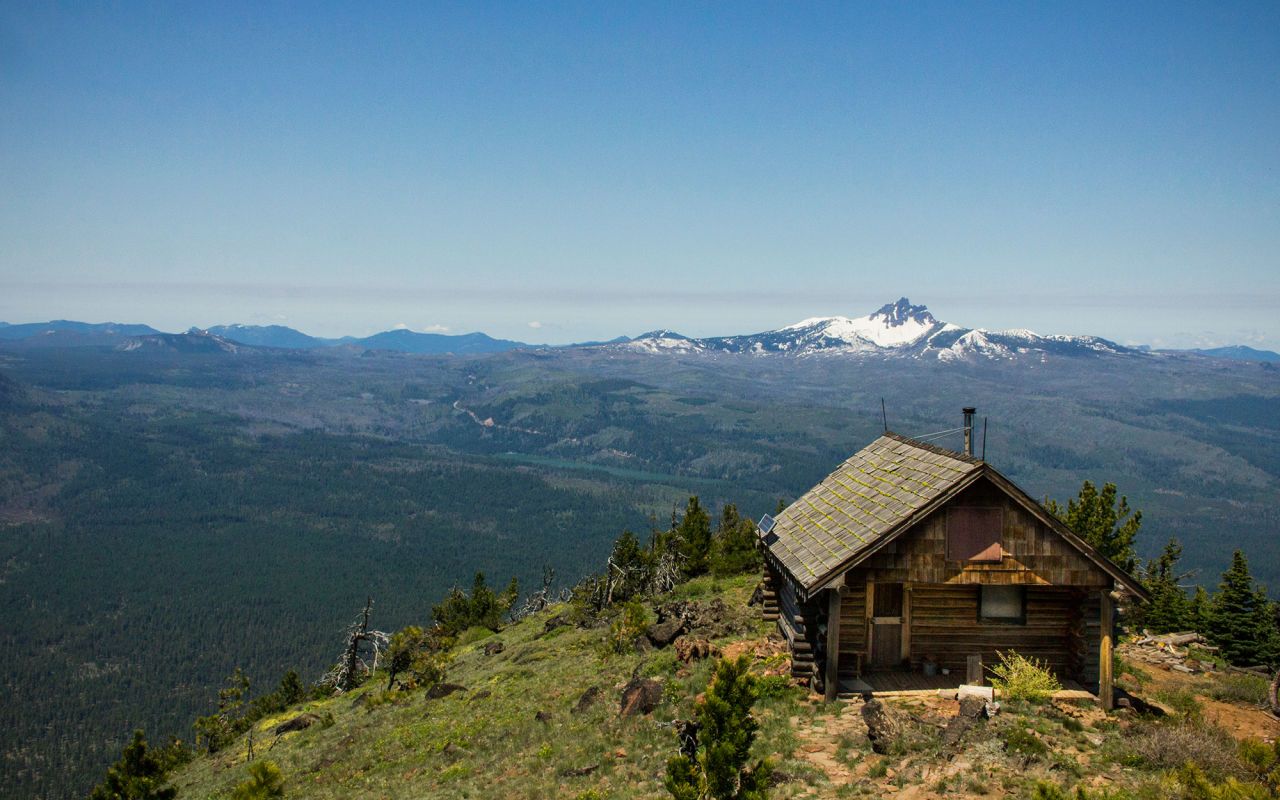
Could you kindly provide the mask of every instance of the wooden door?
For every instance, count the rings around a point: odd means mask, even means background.
[[[873,609],[871,620],[872,641],[871,646],[871,667],[888,668],[897,666],[902,659],[903,606],[904,588],[902,583],[876,583],[874,588]]]

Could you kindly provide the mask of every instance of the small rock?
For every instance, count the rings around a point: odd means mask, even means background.
[[[617,759],[623,759],[627,758],[628,754],[626,748],[619,748],[614,751],[614,757]]]
[[[682,636],[675,641],[675,649],[678,661],[687,664],[695,660],[700,660],[717,654],[717,650],[707,639],[688,636]]]
[[[491,656],[502,653],[505,649],[504,643],[500,641],[487,642],[483,649],[484,655]]]
[[[488,689],[481,689],[473,694],[470,699],[472,701],[477,701],[485,699],[491,696],[492,692]]]
[[[562,615],[555,615],[546,621],[544,625],[544,634],[549,633],[557,628],[569,626],[568,620]]]
[[[559,775],[563,777],[580,777],[592,774],[599,768],[599,764],[575,768],[560,770]]]
[[[573,714],[580,714],[584,712],[599,699],[601,692],[600,686],[591,686],[583,692],[573,709]]]
[[[552,714],[546,711],[540,710],[535,715],[535,720],[544,723],[549,723],[552,718]]]

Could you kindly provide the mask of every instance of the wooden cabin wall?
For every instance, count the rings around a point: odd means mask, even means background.
[[[940,509],[860,565],[859,570],[875,581],[940,584],[968,584],[1041,585],[1089,587],[1109,586],[1112,578],[1002,491],[983,479],[967,489],[950,502],[948,506],[998,506],[1003,509],[1002,540],[1003,557],[999,564],[947,561],[946,508]]]
[[[840,617],[840,674],[852,676],[856,671],[857,661],[852,655],[857,652],[866,654],[866,617],[865,613],[866,591],[866,581],[862,580],[848,580],[841,598]]]
[[[1096,677],[1097,649],[1081,652],[1087,645],[1087,622],[1085,639],[1072,636],[1072,630],[1080,631],[1083,598],[1080,592],[1067,587],[1049,587],[1033,586],[1026,589],[1026,624],[982,622],[978,618],[980,588],[967,585],[917,585],[913,586],[911,626],[911,661],[917,668],[924,656],[930,656],[941,666],[964,673],[967,656],[981,653],[984,665],[998,664],[997,651],[1013,651],[1045,661],[1062,678],[1081,681],[1087,677],[1087,665],[1091,660]]]
[[[1099,655],[1101,647],[1101,620],[1100,611],[1101,599],[1098,592],[1089,592],[1080,602],[1079,612],[1084,630],[1084,663],[1079,681],[1088,691],[1097,692],[1099,683]]]

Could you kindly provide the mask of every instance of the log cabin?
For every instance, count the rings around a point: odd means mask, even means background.
[[[764,614],[776,622],[792,653],[792,676],[807,681],[830,701],[842,693],[865,692],[878,675],[953,675],[950,686],[982,681],[983,664],[993,665],[999,652],[1013,651],[1046,662],[1060,679],[1087,689],[1110,709],[1115,606],[1118,601],[1148,597],[1142,584],[1101,554],[987,462],[972,456],[972,409],[966,409],[965,454],[888,432],[838,466],[831,474],[772,519],[766,516],[758,526],[764,553]]]

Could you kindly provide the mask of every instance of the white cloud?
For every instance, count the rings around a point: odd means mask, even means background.
[[[423,332],[438,333],[445,333],[451,330],[449,326],[438,324],[431,324],[422,328]]]
[[[400,322],[393,325],[392,330],[409,330],[410,328],[406,323]]]
[[[535,329],[540,329],[544,327],[544,323],[536,320],[527,323],[528,327]]]

